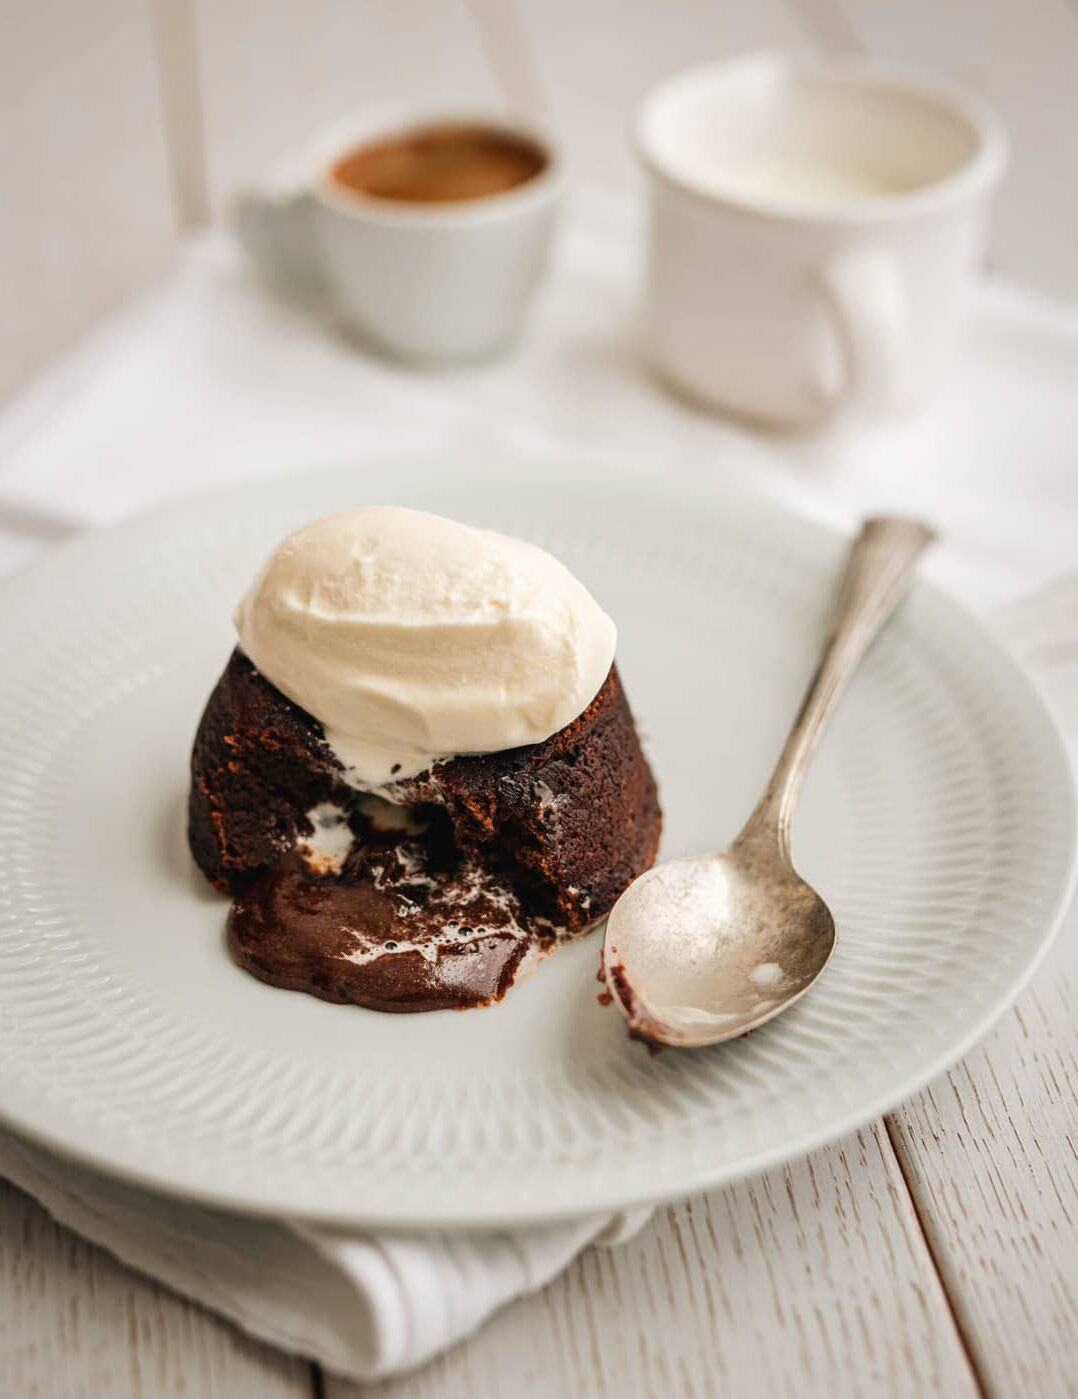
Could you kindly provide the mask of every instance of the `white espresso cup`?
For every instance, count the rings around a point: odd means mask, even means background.
[[[980,102],[944,81],[865,60],[804,61],[763,53],[687,71],[662,83],[643,101],[636,128],[638,150],[651,180],[645,335],[648,352],[657,371],[680,390],[715,407],[764,422],[789,426],[815,423],[851,406],[884,409],[905,404],[942,375],[953,353],[984,245],[989,201],[1006,164],[1007,143],[1000,122]]]
[[[321,133],[272,185],[243,193],[235,205],[238,236],[257,265],[275,282],[319,292],[341,324],[367,344],[404,360],[427,363],[484,358],[513,341],[548,260],[563,183],[561,162],[549,139],[527,126],[499,116],[453,113],[424,116],[383,111],[352,117]],[[343,186],[332,174],[338,160],[365,145],[442,126],[468,126],[521,139],[542,152],[543,166],[523,182],[498,192],[443,202],[411,202],[369,195]]]

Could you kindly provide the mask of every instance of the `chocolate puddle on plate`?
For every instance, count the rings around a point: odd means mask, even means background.
[[[263,981],[327,999],[394,1013],[474,1007],[500,1000],[513,983],[527,954],[549,950],[555,939],[553,928],[526,929],[515,893],[496,873],[456,854],[443,812],[424,813],[419,823],[397,815],[386,830],[364,815],[362,805],[357,813],[312,813],[324,843],[299,848],[234,899],[228,920],[228,943],[235,962]]]

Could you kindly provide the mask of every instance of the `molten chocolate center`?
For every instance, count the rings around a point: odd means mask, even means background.
[[[345,855],[340,837],[345,815],[324,820],[337,855],[328,856],[313,844],[292,853],[235,898],[228,922],[229,945],[236,962],[264,981],[331,1000],[398,1012],[470,1007],[499,1000],[509,989],[529,948],[544,948],[544,938],[522,927],[519,901],[506,881],[455,850],[447,818],[438,807],[378,814],[377,805],[365,799],[346,819],[352,847]],[[547,948],[553,940],[552,929],[545,938]]]

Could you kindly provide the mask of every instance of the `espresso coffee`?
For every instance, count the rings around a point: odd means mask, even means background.
[[[444,203],[482,198],[508,191],[538,176],[547,166],[547,155],[539,144],[497,128],[467,124],[441,124],[390,136],[357,148],[337,160],[329,171],[334,182],[345,189],[368,197],[408,203]]]

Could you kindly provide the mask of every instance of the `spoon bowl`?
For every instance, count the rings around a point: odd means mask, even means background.
[[[604,946],[604,975],[634,1034],[646,1039],[687,1048],[716,1043],[748,1033],[780,1013],[807,991],[826,964],[836,942],[835,923],[823,899],[787,865],[764,871],[760,864],[767,854],[742,838],[721,854],[700,855],[659,865],[634,882],[610,914]]]

